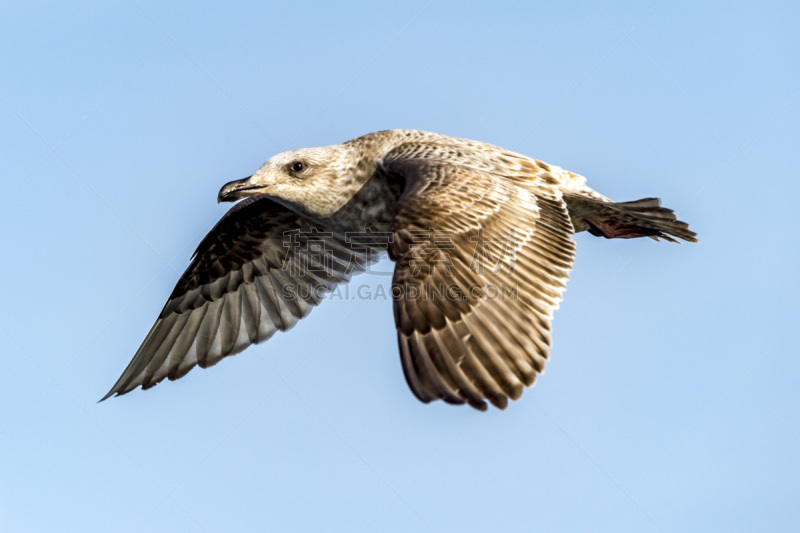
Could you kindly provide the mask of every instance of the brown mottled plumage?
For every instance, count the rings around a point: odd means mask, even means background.
[[[696,234],[653,198],[617,204],[588,188],[581,176],[510,151],[484,143],[413,130],[392,130],[368,134],[335,146],[290,151],[276,155],[249,178],[226,184],[219,193],[219,201],[246,199],[233,207],[202,241],[152,329],[116,384],[103,399],[141,387],[146,390],[166,378],[179,379],[196,365],[207,367],[293,326],[338,285],[364,269],[385,250],[396,263],[392,288],[400,354],[406,379],[414,394],[425,403],[436,399],[486,410],[486,400],[502,409],[544,371],[551,344],[550,322],[566,285],[576,249],[570,234],[583,230],[609,238],[649,237],[695,241]]]

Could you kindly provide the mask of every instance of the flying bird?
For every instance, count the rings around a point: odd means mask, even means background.
[[[386,253],[395,263],[391,292],[402,368],[409,387],[422,403],[438,399],[486,411],[488,402],[501,409],[532,385],[550,357],[552,315],[562,297],[576,253],[572,233],[583,231],[607,238],[648,238],[696,242],[696,234],[655,198],[616,203],[587,187],[585,177],[490,144],[414,130],[390,130],[372,133],[332,146],[288,151],[271,157],[254,175],[222,186],[217,201],[236,202],[201,242],[146,338],[106,398],[182,377],[196,366],[205,368],[294,326],[331,292]]]

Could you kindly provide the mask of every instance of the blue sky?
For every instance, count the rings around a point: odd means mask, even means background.
[[[293,3],[136,2],[5,2],[0,19],[0,196],[5,304],[0,307],[0,450],[0,531],[496,531],[797,531],[800,526],[800,429],[797,346],[800,244],[796,155],[800,138],[800,8],[795,2],[577,2],[449,3],[444,1]],[[658,195],[701,235],[697,246],[577,236],[578,258],[564,301],[554,317],[554,349],[546,374],[503,413],[416,402],[402,377],[389,300],[327,301],[292,330],[205,371],[98,404],[136,351],[201,237],[226,210],[215,198],[222,183],[248,176],[276,151],[334,143],[389,127],[423,129],[497,144],[588,176],[590,186],[619,201]],[[386,276],[361,276],[354,283],[374,288],[389,283]]]

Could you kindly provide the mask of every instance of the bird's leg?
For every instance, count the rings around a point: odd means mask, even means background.
[[[605,220],[594,218],[584,218],[584,221],[590,226],[588,230],[592,235],[598,236],[602,236],[609,239],[616,238],[622,238],[624,239],[658,235],[662,232],[658,230],[634,225],[615,220]]]

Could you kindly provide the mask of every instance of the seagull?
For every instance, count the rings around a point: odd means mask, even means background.
[[[616,203],[587,187],[585,177],[491,144],[415,130],[389,130],[370,133],[337,145],[288,151],[271,157],[253,176],[225,184],[218,193],[218,202],[237,202],[202,240],[148,335],[115,385],[102,400],[184,376],[197,365],[203,369],[293,326],[334,290],[386,254],[395,262],[391,292],[402,369],[411,391],[423,403],[435,400],[487,410],[487,402],[503,410],[544,372],[551,345],[551,320],[564,292],[575,255],[574,233],[585,231],[604,238],[647,238],[696,242],[696,234],[655,198]]]

